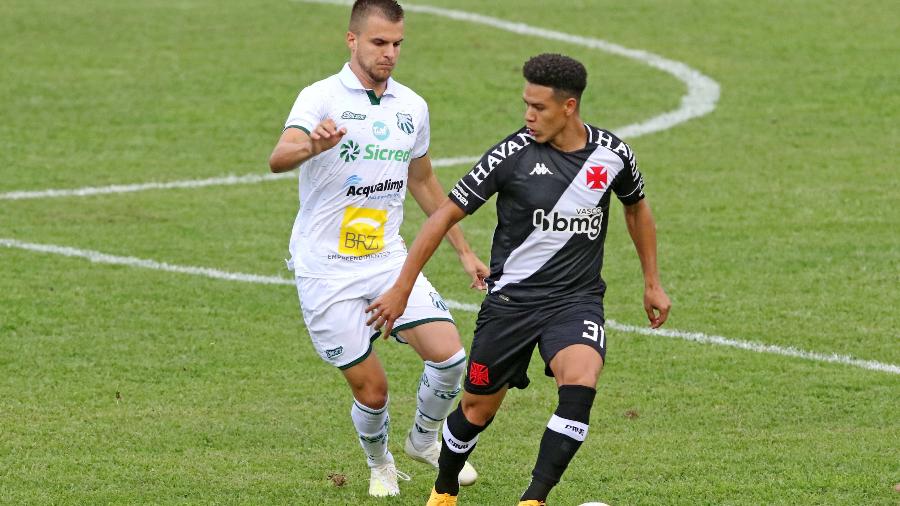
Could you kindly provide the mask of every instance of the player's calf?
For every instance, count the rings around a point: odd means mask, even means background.
[[[521,500],[545,501],[550,491],[559,481],[563,473],[588,434],[590,412],[596,392],[595,388],[579,385],[561,385],[559,389],[559,405],[548,423],[541,441],[538,458],[532,473],[532,482],[523,494]]]

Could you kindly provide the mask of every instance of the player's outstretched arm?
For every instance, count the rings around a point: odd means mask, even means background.
[[[282,134],[269,159],[270,171],[277,173],[289,171],[293,169],[310,158],[334,147],[346,133],[346,128],[337,128],[333,120],[327,119],[317,125],[309,134],[299,128],[287,128]]]
[[[644,280],[644,307],[652,328],[659,328],[666,320],[671,307],[671,302],[661,284],[657,263],[657,252],[656,225],[649,205],[645,198],[636,203],[625,207],[625,219],[627,227],[640,259]]]
[[[409,191],[427,216],[431,216],[442,203],[449,200],[440,183],[434,174],[429,156],[425,155],[410,162],[409,169]],[[458,225],[454,225],[446,232],[446,237],[456,251],[464,269],[472,279],[471,288],[482,290],[486,289],[485,279],[490,273],[489,268],[474,254],[464,236],[461,229]]]
[[[448,199],[429,217],[423,225],[408,253],[407,257],[399,275],[392,287],[378,297],[366,309],[366,313],[370,313],[367,324],[377,329],[383,327],[383,337],[387,338],[392,330],[394,323],[404,312],[415,281],[424,266],[434,253],[447,231],[465,216],[464,211]]]

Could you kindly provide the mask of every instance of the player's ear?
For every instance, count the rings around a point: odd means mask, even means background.
[[[353,31],[348,31],[346,35],[346,43],[348,48],[353,52],[356,48],[357,36]]]
[[[565,111],[567,116],[570,116],[576,112],[578,108],[578,100],[573,97],[568,97],[565,102]]]

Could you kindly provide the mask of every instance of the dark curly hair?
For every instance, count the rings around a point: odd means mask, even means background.
[[[349,26],[349,30],[355,33],[359,32],[361,22],[368,17],[372,12],[377,12],[391,22],[396,23],[404,19],[404,12],[402,7],[394,0],[356,0],[352,8]]]
[[[574,98],[580,103],[582,94],[587,85],[587,72],[583,64],[572,58],[559,54],[545,53],[533,57],[526,62],[523,67],[523,75],[529,83],[553,88],[556,94]]]

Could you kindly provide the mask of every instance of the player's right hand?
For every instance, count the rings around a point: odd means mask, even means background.
[[[327,118],[316,126],[310,134],[314,154],[319,154],[332,148],[338,144],[347,131],[346,127],[337,128],[335,123],[332,119]]]

